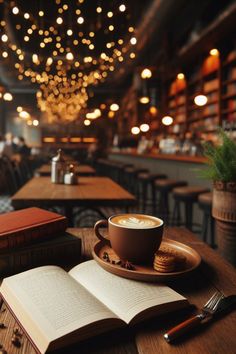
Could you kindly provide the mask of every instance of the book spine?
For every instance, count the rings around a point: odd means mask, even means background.
[[[20,246],[30,244],[37,240],[43,240],[49,237],[54,237],[58,236],[58,233],[64,232],[67,227],[67,219],[57,220],[53,222],[37,225],[29,229],[21,230],[6,236],[2,235],[0,238],[0,252]]]
[[[36,267],[44,265],[55,265],[62,266],[66,265],[73,266],[80,262],[81,254],[81,243],[80,239],[68,242],[62,242],[58,244],[54,243],[47,245],[20,250],[13,252],[15,253],[0,254],[0,277],[7,276],[23,271]]]

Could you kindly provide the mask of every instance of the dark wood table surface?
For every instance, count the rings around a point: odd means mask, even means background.
[[[70,354],[166,354],[236,354],[236,313],[235,309],[227,314],[218,318],[205,326],[183,338],[174,344],[168,344],[163,338],[163,333],[174,325],[187,318],[190,313],[181,311],[151,319],[135,327],[127,327],[125,329],[107,333],[80,343],[73,347],[64,349],[57,353]],[[165,237],[173,239],[184,243],[195,249],[202,256],[202,262],[199,268],[190,276],[170,282],[169,285],[177,291],[187,297],[191,304],[200,309],[207,300],[216,290],[220,290],[226,295],[236,294],[236,270],[231,265],[221,258],[215,250],[213,250],[187,230],[179,228],[170,228],[165,230]],[[82,262],[92,258],[91,254],[94,244],[97,240],[92,229],[69,229],[68,231],[82,239]],[[13,354],[33,354],[35,353],[27,339],[24,339],[24,347],[7,352]],[[0,313],[0,321],[4,320],[11,329],[18,325],[7,310],[3,313]],[[5,349],[13,348],[5,330],[5,334],[0,329],[0,343],[3,344]],[[193,309],[191,313],[198,311]]]
[[[136,200],[134,196],[109,178],[105,177],[79,177],[79,181],[77,185],[73,185],[55,184],[51,183],[50,177],[34,177],[24,185],[17,193],[12,196],[12,204],[15,209],[20,209],[33,206],[42,207],[47,207],[60,206],[64,208],[66,216],[72,221],[73,208],[78,207],[83,207],[95,210],[99,210],[99,208],[108,206],[113,207],[124,207],[128,210],[129,207],[136,204]]]
[[[77,167],[76,165],[76,170],[79,176],[94,176],[96,173],[95,169],[92,167],[88,165],[78,165]],[[50,176],[51,174],[51,165],[49,164],[45,164],[36,170],[35,174],[38,176]]]

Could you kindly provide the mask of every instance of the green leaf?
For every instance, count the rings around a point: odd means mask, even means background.
[[[201,177],[215,181],[222,181],[227,182],[236,181],[236,143],[225,133],[223,129],[219,129],[219,136],[221,140],[221,145],[213,146],[208,143],[204,144],[204,155],[207,159],[207,168],[200,172]]]

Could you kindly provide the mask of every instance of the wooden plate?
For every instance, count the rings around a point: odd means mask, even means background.
[[[119,258],[112,249],[111,247],[105,244],[101,241],[97,242],[94,247],[93,253],[93,257],[98,263],[101,267],[110,272],[116,275],[127,278],[136,280],[152,282],[161,282],[175,279],[176,278],[181,277],[191,272],[199,266],[201,262],[201,257],[195,250],[188,246],[182,243],[169,239],[163,239],[161,245],[169,248],[180,253],[186,257],[186,262],[182,269],[168,273],[164,273],[158,272],[153,269],[151,265],[134,265],[135,270],[130,270],[123,268],[119,265],[114,264],[106,262],[103,258],[104,251],[108,253],[110,259],[115,261],[119,260]]]

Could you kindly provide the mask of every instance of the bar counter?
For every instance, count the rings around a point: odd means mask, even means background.
[[[136,152],[136,148],[128,151],[112,151],[111,149],[107,157],[111,160],[127,163],[130,163],[138,167],[148,168],[152,173],[163,173],[167,174],[168,178],[175,179],[183,180],[187,181],[189,185],[193,185],[211,188],[211,182],[201,178],[199,172],[205,168],[204,163],[207,161],[205,157],[201,156],[180,155],[168,154],[152,153],[148,153],[140,154]]]
[[[137,153],[136,149],[132,149],[132,150],[128,152],[126,151],[110,151],[109,155],[110,154],[111,154],[115,156],[130,156],[134,157],[147,158],[161,160],[168,160],[185,162],[190,163],[204,163],[208,160],[205,157],[201,156],[180,155],[172,154],[151,153],[145,153],[141,154]]]

